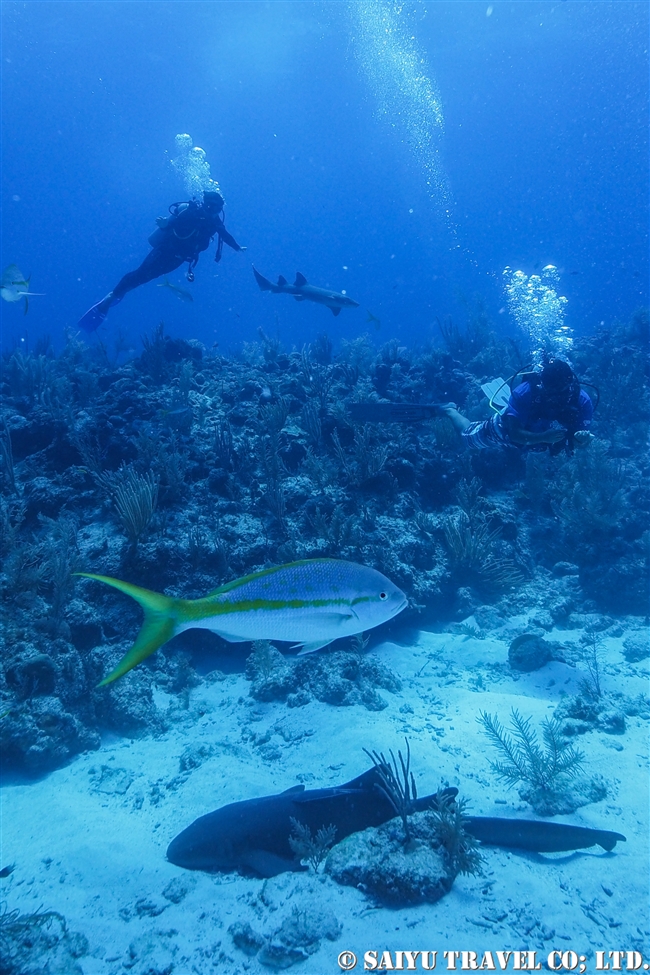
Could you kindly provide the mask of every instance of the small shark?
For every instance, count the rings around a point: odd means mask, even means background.
[[[381,320],[374,315],[367,309],[367,316],[366,323],[368,324],[372,323],[375,330],[380,332],[381,328]]]
[[[16,265],[13,264],[6,267],[2,273],[0,284],[0,296],[5,300],[9,302],[15,302],[25,298],[24,310],[24,314],[27,314],[29,303],[29,297],[36,296],[44,296],[39,293],[34,293],[29,291],[30,277],[25,277]]]
[[[193,302],[193,295],[188,291],[170,282],[166,276],[163,282],[156,286],[162,288],[167,288],[173,292],[179,299],[188,302]]]
[[[290,285],[282,275],[279,276],[277,286],[259,273],[253,265],[254,274],[261,291],[270,291],[276,294],[282,293],[291,295],[298,301],[309,300],[329,307],[334,316],[338,316],[343,307],[358,307],[359,303],[350,298],[346,294],[310,285],[301,273],[297,272],[294,284]]]
[[[167,850],[167,860],[185,869],[232,872],[268,877],[287,871],[304,870],[291,847],[290,838],[296,822],[308,827],[314,837],[320,829],[334,826],[336,843],[353,833],[380,825],[394,818],[396,812],[384,789],[382,777],[376,765],[349,782],[335,787],[308,790],[302,785],[296,785],[281,793],[228,804],[196,820],[172,840]],[[465,831],[484,844],[537,852],[559,852],[586,848],[598,845],[610,852],[625,837],[618,832],[532,820],[504,819],[489,817],[465,817]],[[413,800],[412,812],[438,808],[438,794],[433,794]],[[453,799],[459,791],[454,787],[443,790],[442,797]]]

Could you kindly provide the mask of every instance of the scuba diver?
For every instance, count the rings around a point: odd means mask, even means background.
[[[170,217],[157,217],[157,228],[148,238],[152,249],[137,269],[124,275],[113,290],[88,310],[77,324],[87,332],[95,331],[104,321],[110,307],[120,302],[127,292],[176,269],[186,262],[189,266],[185,276],[191,283],[194,279],[194,270],[201,252],[207,249],[214,236],[218,236],[218,244],[214,261],[220,262],[224,242],[237,252],[245,250],[226,229],[221,216],[224,205],[223,197],[218,191],[205,190],[202,203],[195,200],[173,204],[169,207]]]
[[[499,412],[486,421],[471,421],[459,412],[455,404],[426,404],[363,402],[347,404],[351,419],[358,422],[415,423],[436,417],[447,417],[469,446],[473,449],[514,447],[523,450],[541,451],[548,449],[553,456],[564,450],[571,454],[575,448],[587,446],[593,437],[588,431],[594,408],[591,398],[581,388],[580,383],[567,361],[554,357],[547,358],[541,371],[522,374],[523,381],[511,392],[507,381],[496,380],[481,387],[490,397],[490,405]]]
[[[521,449],[539,451],[548,449],[553,456],[563,449],[571,453],[575,447],[587,446],[592,438],[588,430],[593,414],[593,403],[588,394],[581,389],[579,381],[567,361],[555,357],[547,359],[541,371],[525,374],[522,382],[511,393],[504,409],[486,421],[471,421],[461,414],[453,403],[439,406],[439,415],[447,416],[456,430],[461,434],[469,446],[476,449],[511,446]]]

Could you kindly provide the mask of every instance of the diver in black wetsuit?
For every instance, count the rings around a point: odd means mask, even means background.
[[[97,329],[105,319],[110,307],[120,302],[126,293],[158,277],[176,269],[187,261],[188,265],[186,276],[189,281],[195,280],[193,270],[202,251],[206,250],[215,235],[219,238],[215,260],[220,261],[223,242],[238,252],[245,250],[226,229],[221,216],[224,204],[222,196],[217,191],[205,191],[202,204],[195,201],[173,204],[170,208],[170,216],[157,218],[158,227],[149,238],[152,249],[135,271],[127,273],[108,295],[89,309],[79,321],[79,326],[86,331],[91,332]]]

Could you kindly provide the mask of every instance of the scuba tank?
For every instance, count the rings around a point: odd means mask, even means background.
[[[157,228],[149,235],[148,240],[149,245],[154,248],[162,245],[168,239],[169,233],[173,228],[175,222],[179,215],[187,209],[191,205],[190,202],[178,202],[170,205],[169,210],[169,216],[160,216],[156,218]]]

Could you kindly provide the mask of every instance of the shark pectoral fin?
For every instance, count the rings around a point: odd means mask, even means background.
[[[303,274],[299,272],[296,272],[296,276],[294,284],[295,287],[302,287],[308,284],[307,280]]]
[[[298,861],[285,858],[270,851],[259,849],[254,849],[245,852],[241,860],[242,865],[261,877],[269,878],[288,871],[294,872],[306,870]]]
[[[144,621],[134,644],[112,672],[100,682],[99,687],[106,686],[122,676],[157,650],[174,636],[177,628],[177,618],[176,609],[181,601],[110,577],[87,573],[74,573],[76,575],[102,582],[134,598],[144,610]]]
[[[332,643],[335,637],[324,640],[321,640],[294,645],[291,649],[296,649],[300,648],[298,656],[314,652]]]
[[[240,636],[235,635],[223,632],[219,630],[213,630],[215,633],[227,642],[232,643],[239,643],[248,642],[248,638],[244,638]]]
[[[338,307],[331,307],[330,309],[335,317],[339,315],[342,308]]]

